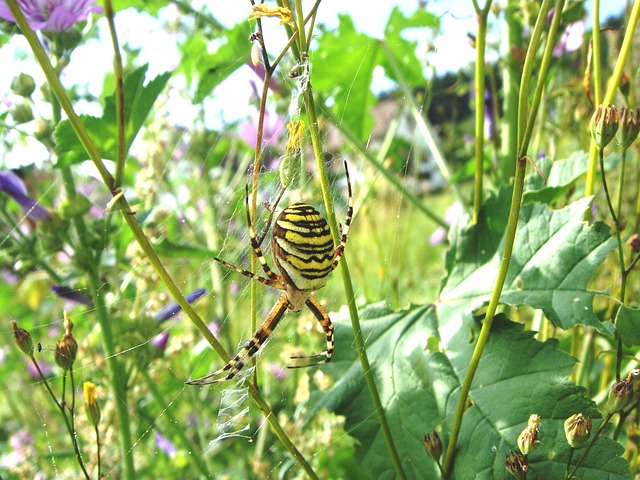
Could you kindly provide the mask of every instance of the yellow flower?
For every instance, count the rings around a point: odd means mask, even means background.
[[[287,8],[281,7],[272,7],[263,3],[258,5],[253,5],[252,10],[249,16],[249,20],[256,20],[263,17],[276,17],[280,18],[282,24],[289,24],[293,25],[293,18],[291,10]]]
[[[93,426],[97,426],[100,420],[101,415],[99,406],[97,402],[96,385],[91,382],[85,382],[84,385],[83,392],[84,404],[85,412],[90,422]]]

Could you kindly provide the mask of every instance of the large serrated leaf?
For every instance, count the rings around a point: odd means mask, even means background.
[[[575,360],[557,349],[557,341],[537,342],[531,332],[522,332],[522,326],[499,316],[495,319],[490,339],[470,393],[471,407],[465,412],[452,479],[483,479],[508,478],[504,467],[505,455],[516,448],[517,438],[532,413],[542,416],[541,433],[542,444],[529,456],[529,479],[563,478],[569,451],[564,435],[564,420],[574,413],[580,412],[594,419],[594,430],[600,416],[596,405],[586,397],[583,389],[569,382]],[[428,347],[437,333],[437,318],[432,305],[394,313],[386,311],[363,312],[363,334],[367,341],[367,351],[394,442],[407,477],[411,479],[437,479],[439,475],[436,463],[425,454],[423,440],[425,434],[438,429],[446,446],[463,377],[456,372],[452,362],[468,364],[474,345],[467,341],[459,351],[432,352]],[[336,347],[334,360],[325,368],[337,380],[329,392],[317,392],[311,400],[317,408],[326,408],[346,416],[346,430],[359,440],[359,463],[376,479],[396,478],[353,345],[353,336],[346,320],[338,319],[336,323]],[[630,479],[628,466],[621,456],[623,448],[609,438],[599,439],[577,474],[583,479]]]
[[[170,73],[159,75],[145,85],[146,71],[149,66],[145,65],[129,73],[124,79],[126,150],[130,147],[159,95],[166,85],[170,77]],[[99,118],[86,115],[79,116],[82,123],[95,144],[103,159],[115,159],[117,146],[116,142],[117,136],[115,95],[111,95],[105,99],[105,103],[103,116]],[[59,164],[66,165],[74,164],[88,159],[88,155],[68,120],[63,120],[54,131],[58,149]]]
[[[502,302],[513,305],[527,305],[542,310],[550,321],[564,329],[580,324],[594,326],[604,333],[612,334],[611,323],[602,323],[593,312],[592,303],[597,292],[588,290],[587,286],[595,270],[615,244],[608,227],[602,221],[589,226],[583,219],[584,214],[590,207],[591,198],[584,198],[560,210],[553,210],[542,204],[534,203],[522,207],[515,242],[514,250],[501,298]],[[489,198],[477,224],[473,226],[466,217],[450,231],[451,248],[446,261],[448,273],[443,283],[439,301],[439,311],[445,312],[455,327],[444,332],[443,339],[448,339],[465,323],[470,326],[471,312],[469,306],[476,308],[488,301],[496,278],[504,243],[510,192],[504,189],[496,196]]]

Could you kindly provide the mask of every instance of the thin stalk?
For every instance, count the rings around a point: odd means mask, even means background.
[[[416,123],[416,127],[424,139],[444,180],[448,183],[450,189],[458,201],[465,205],[464,198],[455,183],[451,182],[451,174],[450,169],[444,155],[441,150],[438,143],[437,136],[428,122],[423,115],[422,110],[417,104],[412,91],[402,72],[399,67],[394,55],[392,51],[384,41],[380,41],[381,44],[402,90],[409,107],[410,112]]]
[[[476,39],[475,91],[475,152],[476,160],[474,180],[474,188],[472,220],[474,224],[477,222],[483,196],[484,139],[485,87],[485,58],[487,27],[489,10],[492,2],[488,0],[482,10],[476,10],[476,14],[478,23],[478,31]]]
[[[617,58],[613,73],[607,84],[607,89],[601,102],[598,101],[598,97],[596,95],[596,105],[602,104],[606,106],[611,103],[618,88],[625,64],[632,48],[633,39],[640,19],[640,0],[634,0],[629,19],[624,30],[625,33],[620,52]],[[590,154],[587,172],[585,190],[585,196],[593,195],[595,191],[596,177],[598,166],[597,149],[593,138],[590,145]],[[594,74],[600,63],[600,57],[596,58],[594,45]],[[595,25],[595,15],[598,10],[594,8],[594,41],[596,37],[596,31],[599,31],[599,24]],[[596,82],[596,85],[601,82]]]
[[[447,479],[451,473],[457,442],[462,424],[462,420],[471,386],[483,352],[488,341],[491,327],[507,274],[514,245],[524,186],[524,180],[526,169],[526,156],[531,135],[553,50],[556,35],[565,0],[557,0],[542,60],[531,107],[527,105],[528,90],[531,82],[534,62],[540,39],[546,23],[546,18],[551,6],[551,0],[545,0],[541,6],[525,61],[519,96],[520,100],[518,117],[524,125],[520,124],[518,129],[520,146],[518,152],[511,204],[505,236],[505,246],[502,255],[498,275],[476,345],[462,385],[444,462],[442,479]]]
[[[104,0],[105,14],[107,19],[114,52],[115,99],[116,105],[117,140],[115,168],[115,178],[114,187],[117,188],[122,185],[126,155],[126,134],[125,130],[126,124],[125,114],[124,95],[123,65],[115,26],[113,10],[111,0]]]
[[[438,225],[448,229],[448,226],[442,217],[427,207],[419,198],[409,191],[405,189],[405,187],[395,176],[395,175],[386,168],[380,159],[376,158],[346,125],[338,120],[329,108],[319,108],[323,115],[332,122],[332,123],[360,154],[373,166],[379,171],[382,175],[405,199]]]
[[[384,440],[393,463],[397,478],[404,479],[406,478],[398,452],[394,443],[384,409],[375,382],[372,369],[367,356],[364,338],[361,330],[358,311],[356,305],[354,291],[345,255],[340,259],[340,266],[346,299],[350,314],[351,321],[355,339],[356,348],[362,367],[364,376],[381,429]],[[319,177],[326,212],[330,229],[335,243],[338,244],[340,240],[340,233],[335,214],[334,206],[319,133],[315,106],[310,82],[304,94],[305,110],[309,119],[309,129]]]
[[[67,417],[64,405],[64,397],[62,404],[58,401],[48,382],[42,372],[38,363],[33,355],[29,356],[38,373],[42,379],[47,391],[62,414],[66,427],[71,439],[77,461],[86,479],[91,480],[84,464],[75,433],[75,426],[71,424],[69,418]]]
[[[614,210],[606,179],[604,164],[604,156],[603,149],[599,149],[598,154],[602,180],[603,189],[605,196],[608,208],[614,222],[614,228],[618,250],[618,259],[621,275],[621,288],[620,301],[624,302],[626,291],[626,280],[624,260],[624,253],[621,235],[619,219]],[[620,372],[623,354],[622,339],[618,332],[616,334],[617,339],[616,360],[616,380],[620,381]],[[615,323],[615,314],[613,317]]]
[[[565,475],[565,480],[571,479],[575,474],[579,467],[582,463],[593,446],[595,442],[599,437],[606,425],[611,419],[614,414],[612,412],[606,416],[596,432],[591,439],[591,440],[582,455],[577,462],[574,468],[570,472]]]
[[[110,189],[115,207],[121,212],[126,223],[160,279],[177,302],[205,339],[226,363],[231,357],[209,330],[190,304],[186,300],[160,260],[137,220],[121,188],[113,188],[114,180],[105,165],[95,145],[75,111],[47,56],[33,31],[29,26],[15,0],[6,0],[21,30],[28,42],[43,72],[75,132],[106,186]],[[287,435],[268,404],[253,385],[247,384],[247,393],[261,411],[279,440],[309,477],[313,479],[318,478],[314,471]],[[120,401],[115,401],[116,407],[119,411],[125,405]],[[103,315],[107,315],[106,308],[97,308]],[[132,452],[132,448],[126,451]]]
[[[179,443],[185,451],[191,451],[193,448],[193,442],[187,438],[183,424],[173,414],[170,409],[164,407],[171,404],[164,396],[151,377],[147,368],[140,368],[139,372],[145,384],[149,390],[156,404],[163,409],[163,416],[167,417],[166,424],[176,438],[178,439]],[[209,478],[211,475],[207,469],[207,465],[198,456],[192,455],[187,455],[193,467],[195,467],[203,478]]]

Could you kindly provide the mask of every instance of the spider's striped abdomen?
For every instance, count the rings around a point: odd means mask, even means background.
[[[275,261],[287,283],[294,286],[297,290],[305,292],[315,291],[323,287],[326,283],[328,274],[332,271],[334,256],[334,243],[327,223],[323,216],[313,207],[307,204],[295,203],[282,211],[276,220],[272,233],[272,249]]]

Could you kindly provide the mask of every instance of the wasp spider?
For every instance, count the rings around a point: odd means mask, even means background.
[[[295,203],[284,209],[277,218],[273,227],[271,241],[273,257],[281,275],[274,273],[265,259],[249,213],[248,196],[248,186],[245,197],[245,204],[248,227],[252,247],[266,275],[266,278],[235,266],[219,258],[214,259],[220,263],[250,278],[283,291],[279,299],[268,315],[266,319],[246,344],[225,366],[214,372],[198,379],[190,380],[188,384],[202,385],[213,384],[232,379],[261,347],[273,331],[288,309],[297,313],[306,305],[317,319],[326,335],[326,350],[309,356],[295,356],[291,359],[303,359],[320,358],[319,360],[300,365],[288,366],[288,368],[300,368],[323,364],[331,361],[334,349],[334,328],[326,311],[311,294],[326,285],[328,275],[337,267],[345,249],[349,227],[352,219],[353,211],[352,189],[346,160],[344,164],[348,191],[348,207],[345,221],[341,231],[340,243],[336,249],[328,225],[324,217],[313,207],[304,203]],[[219,376],[227,371],[226,376]]]

